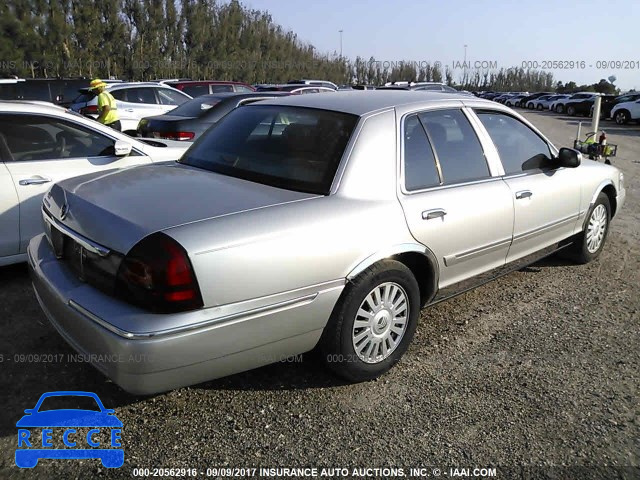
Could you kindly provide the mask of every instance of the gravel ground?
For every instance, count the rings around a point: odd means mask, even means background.
[[[498,470],[498,478],[570,478],[640,478],[640,418],[638,405],[640,290],[640,126],[621,127],[605,123],[610,143],[617,143],[621,152],[615,162],[625,173],[628,203],[613,222],[607,245],[599,260],[583,267],[555,259],[544,261],[424,311],[412,346],[399,365],[377,381],[348,386],[325,372],[313,358],[275,365],[149,398],[129,396],[87,364],[67,361],[72,351],[44,318],[32,294],[25,265],[0,268],[0,353],[2,357],[0,384],[0,478],[50,478],[131,477],[135,467],[195,467],[205,474],[207,467],[309,466],[330,467],[405,467],[436,466],[450,475],[449,467],[537,466],[527,472]],[[96,392],[108,408],[114,408],[123,423],[124,467],[106,471],[97,460],[43,460],[34,470],[21,470],[14,466],[16,423],[25,408],[31,408],[43,392],[57,390],[86,390]],[[524,114],[558,145],[571,145],[577,122],[573,118],[529,112]],[[64,358],[48,363],[20,362],[17,354],[54,353]],[[612,467],[636,466],[625,470]]]

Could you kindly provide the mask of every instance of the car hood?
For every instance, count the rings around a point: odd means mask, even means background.
[[[81,410],[69,409],[67,410],[51,410],[23,416],[16,424],[17,427],[122,427],[122,423],[116,416],[94,411],[86,410]]]
[[[54,218],[60,220],[62,207],[66,204],[66,214],[62,223],[82,235],[102,245],[121,253],[126,253],[141,239],[152,233],[184,224],[315,197],[318,195],[285,190],[222,175],[173,162],[132,167],[125,169],[94,173],[65,180],[53,186],[44,198],[44,204]]]

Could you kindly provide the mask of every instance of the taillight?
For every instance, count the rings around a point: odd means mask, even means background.
[[[122,262],[118,272],[116,286],[116,295],[126,301],[155,313],[171,313],[192,310],[203,307],[203,302],[191,263],[184,249],[173,239],[162,233],[157,233],[145,238],[131,249]]]
[[[188,140],[192,140],[195,136],[195,132],[185,132],[182,131],[178,132],[159,132],[160,138],[172,140],[184,141]]]
[[[94,114],[99,114],[98,106],[96,105],[89,105],[80,109],[79,113],[83,115]]]

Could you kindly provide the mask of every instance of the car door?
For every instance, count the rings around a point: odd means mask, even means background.
[[[153,86],[140,86],[136,87],[121,88],[110,92],[117,99],[118,110],[123,131],[137,128],[139,120],[145,117],[160,115],[166,112],[166,107],[160,105],[156,96]]]
[[[415,238],[430,249],[437,259],[439,267],[439,287],[443,288],[484,272],[504,265],[512,236],[513,220],[513,203],[510,190],[500,177],[500,171],[493,171],[488,162],[490,151],[486,153],[468,118],[462,110],[456,108],[421,112],[404,117],[401,128],[402,141],[401,202],[410,231]]]
[[[42,231],[41,208],[42,197],[52,184],[63,179],[88,173],[151,162],[150,158],[134,150],[126,157],[115,157],[114,150],[115,138],[69,120],[47,115],[17,114],[0,114],[0,132],[6,141],[12,160],[5,162],[18,198],[19,208],[19,252],[24,252],[30,239]]]
[[[0,166],[0,213],[0,253],[0,266],[4,257],[15,255],[19,253],[19,205],[17,193],[10,174],[5,163],[8,159],[6,155],[6,151],[3,147],[4,138],[0,134],[0,155],[2,155]]]
[[[515,211],[513,239],[507,258],[507,262],[513,261],[550,246],[572,235],[575,230],[579,212],[581,188],[573,169],[558,167],[547,141],[533,129],[519,119],[504,112],[489,110],[476,110],[476,114],[497,148],[505,172],[504,181],[509,187]]]

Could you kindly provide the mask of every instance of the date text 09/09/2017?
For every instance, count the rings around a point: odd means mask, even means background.
[[[354,478],[361,477],[365,478],[382,476],[388,478],[406,478],[430,476],[437,477],[443,476],[454,477],[461,477],[494,478],[497,474],[497,468],[451,468],[445,469],[430,467],[404,468],[400,467],[357,467],[353,468],[341,467],[322,468],[316,467],[246,467],[241,468],[227,467],[209,467],[203,470],[192,468],[134,468],[132,472],[134,477],[195,477],[202,476],[222,478],[253,478],[257,477],[268,478]]]

